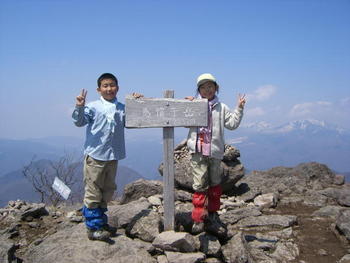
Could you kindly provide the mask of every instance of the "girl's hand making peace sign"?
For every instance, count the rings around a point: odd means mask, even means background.
[[[245,94],[241,95],[240,93],[238,96],[238,107],[243,109],[245,105],[246,101]]]

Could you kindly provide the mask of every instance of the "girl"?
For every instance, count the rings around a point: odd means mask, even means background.
[[[220,207],[220,198],[222,193],[221,182],[222,171],[220,166],[224,153],[224,128],[232,130],[237,128],[241,121],[243,114],[243,109],[246,102],[245,95],[239,95],[237,108],[232,112],[225,104],[221,103],[216,95],[219,91],[219,87],[213,75],[206,73],[199,76],[197,80],[197,98],[208,99],[208,126],[204,127],[191,127],[189,131],[187,143],[188,148],[191,155],[191,164],[193,171],[193,188],[194,192],[192,202],[193,203],[192,218],[194,222],[192,232],[195,234],[202,232],[205,226],[210,232],[210,225],[217,224],[217,212]],[[194,98],[190,96],[185,99],[193,100]]]

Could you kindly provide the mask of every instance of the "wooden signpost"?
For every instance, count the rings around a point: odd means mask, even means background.
[[[126,128],[163,128],[163,152],[164,158],[163,167],[163,192],[164,214],[164,230],[174,230],[174,214],[175,210],[174,205],[174,127],[207,126],[208,118],[208,103],[207,99],[190,101],[183,99],[174,99],[174,91],[166,90],[163,98],[140,98],[136,99],[131,96],[127,96],[125,101],[126,109]]]

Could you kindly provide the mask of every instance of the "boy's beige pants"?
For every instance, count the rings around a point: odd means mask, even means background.
[[[107,208],[107,203],[112,200],[112,197],[116,188],[115,178],[116,176],[118,161],[114,160],[110,161],[103,161],[97,160],[87,155],[86,154],[84,161],[84,177],[85,189],[84,198],[83,202],[86,207],[92,209],[100,207],[101,208]]]
[[[215,186],[220,184],[222,179],[222,175],[221,160],[205,156],[199,153],[194,153],[191,157],[191,164],[194,184],[193,182],[193,190],[197,192],[202,192],[206,191],[210,187]]]

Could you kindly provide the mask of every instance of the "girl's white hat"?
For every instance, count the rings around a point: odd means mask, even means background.
[[[212,74],[208,73],[203,73],[205,74],[201,74],[197,79],[197,87],[198,87],[202,84],[208,81],[211,81],[216,83],[216,79],[215,78]]]

